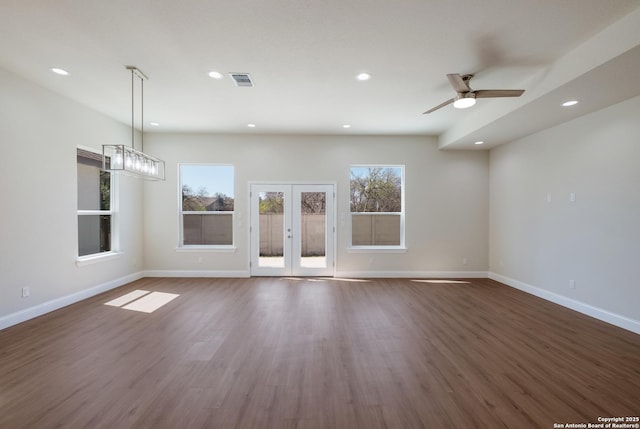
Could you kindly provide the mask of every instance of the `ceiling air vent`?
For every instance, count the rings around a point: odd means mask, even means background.
[[[247,73],[229,73],[232,78],[236,86],[241,87],[252,87],[254,86],[249,74]]]

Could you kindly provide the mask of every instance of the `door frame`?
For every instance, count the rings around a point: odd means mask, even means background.
[[[299,274],[302,276],[310,276],[331,277],[335,276],[336,264],[337,236],[337,227],[336,223],[337,215],[337,183],[330,181],[248,181],[248,205],[249,209],[248,224],[248,263],[250,276],[287,276],[291,275],[279,273],[275,270],[270,274],[268,269],[261,273],[254,273],[256,267],[252,267],[254,254],[254,246],[258,245],[258,254],[259,252],[259,241],[254,243],[254,212],[252,189],[255,185],[262,186],[289,186],[292,190],[295,185],[304,186],[330,186],[333,194],[328,196],[328,198],[333,198],[333,205],[332,209],[326,211],[327,219],[330,220],[331,225],[327,225],[327,229],[326,233],[331,236],[330,249],[327,249],[327,254],[332,253],[332,261],[327,260],[327,269],[325,273],[319,274]],[[293,224],[293,219],[291,219],[289,224]]]

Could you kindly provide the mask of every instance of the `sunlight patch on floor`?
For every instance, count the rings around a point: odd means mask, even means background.
[[[145,295],[150,293],[150,291],[140,290],[136,290],[105,303],[104,305],[120,307],[133,301]]]
[[[141,298],[121,308],[124,309],[138,311],[147,313],[151,313],[161,307],[168,303],[179,296],[178,294],[167,293],[161,292],[152,292],[152,293]]]
[[[179,296],[179,294],[175,294],[163,292],[153,292],[142,290],[136,290],[106,303],[104,305],[119,307],[123,309],[147,313],[151,313],[160,308]]]

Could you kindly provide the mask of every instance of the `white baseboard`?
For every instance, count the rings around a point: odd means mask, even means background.
[[[640,321],[616,314],[608,311],[552,292],[493,272],[489,272],[487,277],[494,280],[557,304],[622,328],[638,334],[640,334]]]
[[[486,271],[336,271],[334,277],[353,278],[487,278],[488,274]]]
[[[144,277],[142,272],[138,272],[86,289],[27,308],[0,318],[0,330],[26,321],[50,312],[67,306],[99,294],[121,286]]]
[[[147,270],[142,273],[144,277],[174,277],[178,278],[182,277],[187,278],[243,278],[250,277],[250,271],[227,271],[193,270]]]
[[[353,278],[423,278],[487,278],[488,274],[486,271],[335,271],[334,277]],[[223,278],[246,278],[251,276],[250,271],[207,271],[203,270],[199,271],[183,270],[147,270],[142,273],[144,277],[160,277]]]

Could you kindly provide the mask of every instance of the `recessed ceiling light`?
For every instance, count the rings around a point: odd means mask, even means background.
[[[212,71],[208,73],[209,76],[214,79],[218,79],[218,80],[223,78],[223,74],[217,71]]]
[[[156,122],[150,122],[150,125],[156,127],[160,126],[160,124]]]
[[[473,144],[478,145],[480,145],[484,144],[484,141],[477,141]]]
[[[372,76],[368,73],[361,73],[357,75],[356,78],[361,81],[366,81],[370,79],[371,77]]]
[[[63,69],[57,68],[51,68],[51,71],[59,75],[61,75],[65,76],[69,75],[69,72]]]
[[[248,126],[247,127],[251,128],[255,128],[256,126],[256,124],[250,123],[246,125]]]
[[[570,100],[572,101],[567,101],[563,103],[562,104],[563,107],[567,107],[576,105],[579,102],[576,100]]]
[[[351,125],[349,124],[344,124],[342,127],[346,129],[351,128]]]

